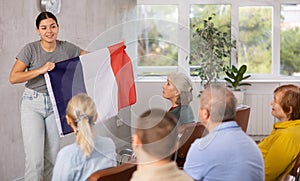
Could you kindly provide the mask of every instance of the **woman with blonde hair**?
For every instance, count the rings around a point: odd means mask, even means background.
[[[87,94],[82,93],[72,97],[67,106],[66,113],[67,122],[72,128],[76,136],[76,143],[66,146],[59,152],[54,168],[52,181],[63,180],[70,180],[74,181],[79,180],[87,180],[90,175],[95,171],[115,166],[117,165],[116,158],[115,145],[113,141],[109,138],[99,136],[95,137],[94,136],[92,128],[94,123],[97,119],[97,112],[95,104],[91,98]]]

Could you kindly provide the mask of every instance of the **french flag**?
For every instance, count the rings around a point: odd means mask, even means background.
[[[120,109],[131,105],[136,102],[136,92],[134,80],[132,64],[130,59],[125,50],[126,46],[122,42],[117,44],[77,57],[57,63],[55,64],[55,68],[51,71],[45,74],[44,74],[50,98],[52,103],[56,121],[60,135],[63,136],[69,133],[73,132],[72,128],[68,125],[65,117],[66,115],[66,107],[70,99],[75,95],[79,93],[87,93],[94,101],[96,103],[98,115],[98,121],[103,121],[116,116]]]

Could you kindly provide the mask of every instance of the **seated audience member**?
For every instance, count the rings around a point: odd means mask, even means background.
[[[116,166],[117,165],[116,158],[115,145],[113,141],[109,138],[98,136],[94,138],[92,128],[97,118],[97,114],[96,107],[92,99],[87,95],[82,93],[75,96],[70,100],[67,106],[66,112],[66,116],[67,122],[73,129],[76,136],[76,142],[61,149],[59,153],[54,167],[53,176],[52,180],[55,181],[77,181],[86,180],[94,172],[98,170]]]
[[[153,109],[147,111],[140,116],[135,125],[136,128],[133,137],[132,148],[136,155],[138,165],[137,169],[133,174],[131,181],[162,181],[166,180],[181,181],[192,181],[192,178],[190,177],[183,171],[179,169],[174,161],[171,161],[171,156],[174,152],[177,146],[177,135],[178,137],[177,119],[171,113],[158,109]]]
[[[209,134],[199,139],[196,139],[189,149],[184,167],[184,171],[196,180],[211,181],[221,180],[224,181],[260,181],[264,180],[264,167],[262,155],[254,141],[242,131],[235,121],[236,99],[231,91],[227,89],[225,84],[210,84],[203,91],[199,99],[199,116],[201,123],[203,123],[208,130]]]
[[[191,81],[189,77],[183,73],[176,72],[169,74],[167,77],[167,81],[163,86],[163,97],[171,101],[172,105],[172,106],[169,111],[170,112],[179,120],[179,124],[182,125],[182,124],[194,122],[194,117],[193,112],[190,106],[191,105],[189,105],[193,98],[192,91],[193,89]]]
[[[272,108],[272,115],[277,118],[279,122],[274,123],[272,132],[258,144],[263,156],[265,165],[265,177],[266,181],[270,181],[279,180],[286,174],[290,173],[296,161],[296,157],[300,151],[300,88],[295,85],[290,84],[288,85],[283,85],[275,89],[274,94],[274,98],[271,104]]]

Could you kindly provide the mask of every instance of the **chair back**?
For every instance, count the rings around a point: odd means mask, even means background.
[[[248,125],[250,113],[250,107],[245,105],[242,106],[244,107],[237,108],[236,113],[235,119],[237,123],[245,133],[246,133]]]
[[[284,176],[280,181],[296,181],[294,176],[289,174],[288,174]]]
[[[299,156],[297,156],[295,164],[291,172],[291,175],[295,176],[296,180],[296,181],[300,180],[300,172],[299,174],[300,170],[300,151],[298,155]]]
[[[179,139],[179,148],[176,152],[175,155],[175,159],[179,168],[182,168],[184,164],[188,151],[192,143],[198,138],[200,138],[206,135],[208,132],[203,124],[199,122],[195,123],[188,123],[181,126],[181,135]]]
[[[90,175],[90,176],[88,179],[88,181],[116,181],[120,180],[124,181],[128,181],[131,179],[133,172],[137,169],[137,165],[134,163],[124,163],[122,164],[117,166],[97,171]]]

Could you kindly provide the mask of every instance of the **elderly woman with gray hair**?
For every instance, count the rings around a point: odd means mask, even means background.
[[[180,125],[181,125],[194,122],[194,117],[193,112],[189,104],[192,101],[193,97],[192,91],[193,89],[192,83],[190,79],[186,74],[178,72],[170,73],[167,77],[167,81],[163,86],[163,97],[171,101],[172,105],[172,106],[169,110],[178,120]]]

